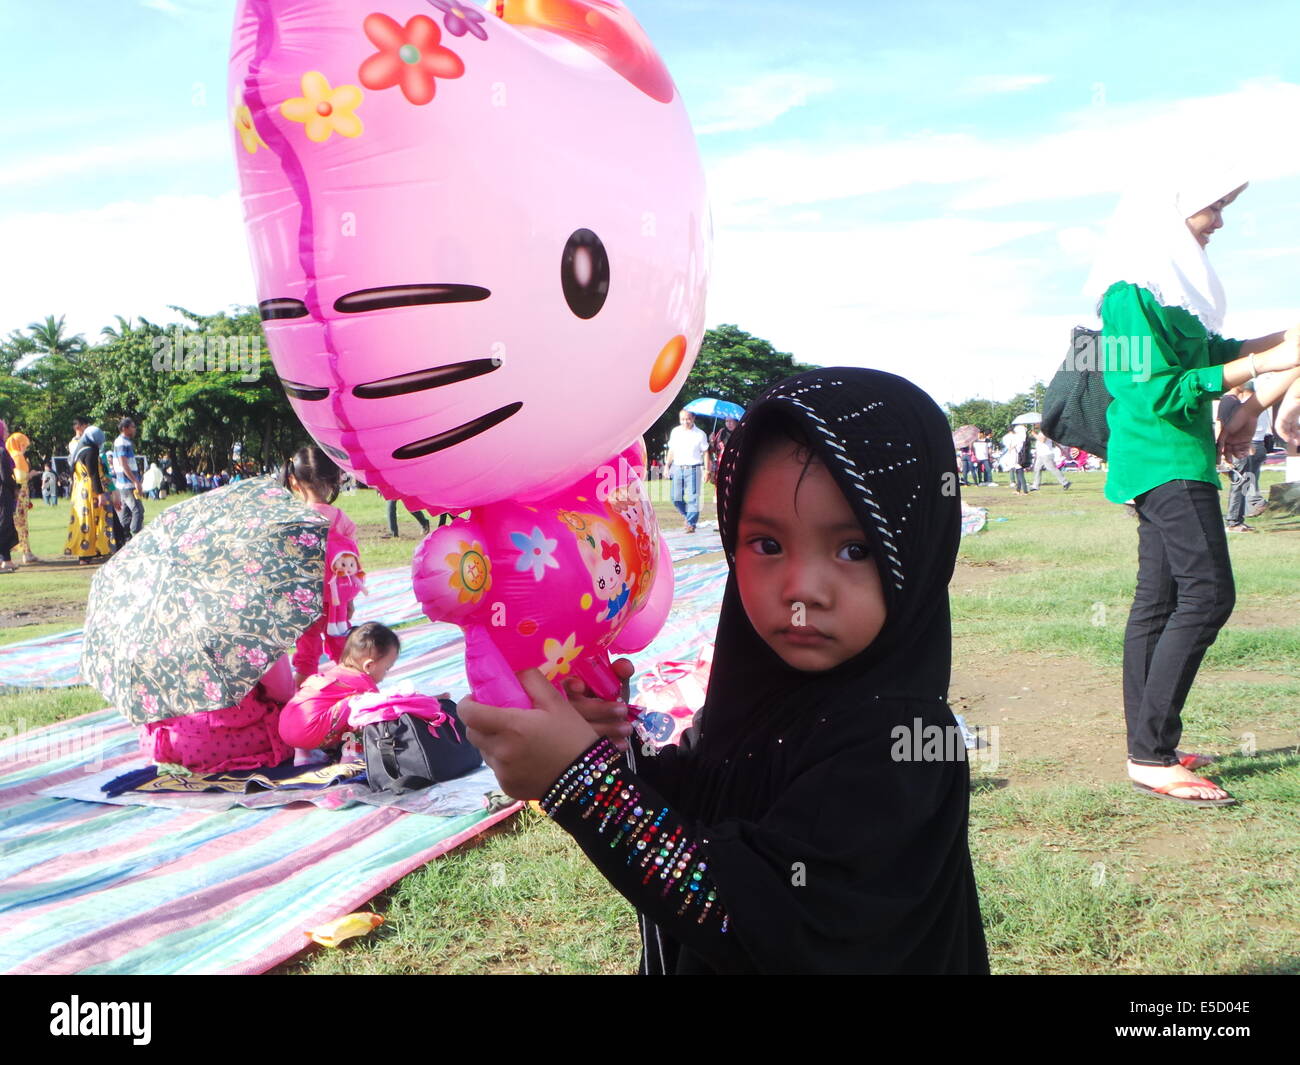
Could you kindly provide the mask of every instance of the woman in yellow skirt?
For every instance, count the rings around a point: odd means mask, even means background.
[[[100,447],[103,441],[103,431],[93,426],[84,432],[77,445],[73,461],[72,506],[64,554],[78,557],[80,565],[86,565],[98,557],[108,557],[114,549],[112,526],[108,511],[109,501],[101,474]]]
[[[41,561],[33,554],[30,548],[27,511],[31,509],[30,494],[31,472],[25,453],[30,445],[30,439],[20,432],[12,432],[4,443],[14,463],[14,477],[18,486],[14,522],[18,538],[17,548],[22,552],[24,563],[33,563]]]

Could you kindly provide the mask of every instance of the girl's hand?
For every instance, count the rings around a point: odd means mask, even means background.
[[[518,680],[537,709],[491,707],[466,697],[457,706],[457,712],[466,727],[468,739],[481,753],[496,775],[502,790],[516,799],[539,799],[571,763],[600,737],[572,704],[551,685],[537,668],[517,672]]]
[[[628,749],[628,740],[633,730],[628,718],[626,701],[628,684],[636,669],[630,659],[622,658],[612,663],[615,673],[621,681],[623,690],[622,701],[609,701],[596,698],[594,694],[580,678],[571,677],[566,680],[565,687],[572,705],[595,730],[598,734],[611,740],[622,752]]]

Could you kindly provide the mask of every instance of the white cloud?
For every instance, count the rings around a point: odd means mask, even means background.
[[[170,0],[141,0],[141,6],[145,8],[156,10],[174,16],[180,16],[186,13]]]
[[[921,185],[954,186],[949,209],[971,211],[1118,193],[1149,167],[1192,154],[1237,161],[1256,179],[1300,175],[1300,140],[1293,136],[1300,110],[1300,84],[1272,81],[1247,84],[1231,93],[1158,104],[1104,105],[1067,116],[1066,130],[1017,140],[989,138],[967,133],[919,134],[906,138],[857,143],[787,142],[763,145],[712,159],[707,172],[715,213],[720,225],[766,224],[778,208],[816,204]]]
[[[1070,319],[1035,313],[1044,280],[1041,264],[1010,254],[1009,242],[1051,230],[1044,222],[995,222],[953,218],[867,226],[837,233],[732,230],[718,233],[707,314],[710,324],[734,322],[809,363],[872,366],[909,377],[941,401],[962,399],[975,394],[1002,396],[1027,389],[1035,376],[1048,376],[1068,347]]]
[[[702,135],[756,129],[770,124],[788,112],[802,106],[811,98],[831,91],[835,83],[828,77],[789,72],[774,72],[741,84],[728,86],[720,97],[705,106],[695,118],[696,133]]]
[[[1267,81],[1248,83],[1230,93],[1165,102],[1118,105],[1104,103],[1069,116],[1070,129],[1027,141],[1003,143],[991,153],[995,165],[979,176],[984,183],[955,199],[950,206],[962,210],[975,210],[1118,192],[1152,170],[1172,166],[1194,157],[1211,165],[1236,164],[1255,180],[1300,175],[1300,143],[1293,134],[1300,115],[1300,84]]]
[[[764,221],[775,209],[797,205],[811,205],[903,188],[912,185],[960,182],[993,172],[1000,151],[969,134],[944,134],[865,144],[782,144],[757,147],[717,159],[708,166],[708,182],[716,219],[722,224],[742,224]]]
[[[66,315],[68,334],[84,333],[88,341],[96,341],[103,326],[114,324],[114,314],[166,322],[176,317],[167,305],[182,305],[199,312],[213,313],[233,303],[255,304],[256,298],[239,199],[234,190],[221,195],[164,196],[145,202],[123,202],[85,211],[12,215],[0,219],[0,246],[22,250],[16,256],[23,269],[10,272],[0,293],[0,335],[49,315]]]
[[[1043,75],[982,75],[970,79],[965,86],[967,92],[980,95],[1019,92],[1051,81],[1050,77]]]
[[[0,176],[0,187],[38,184],[66,176],[172,167],[189,163],[217,161],[230,164],[231,142],[229,127],[224,121],[215,121],[158,135],[123,137],[120,142],[86,146],[72,151],[9,160]]]

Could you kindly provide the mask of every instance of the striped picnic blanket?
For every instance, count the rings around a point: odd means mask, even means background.
[[[407,813],[397,807],[344,802],[313,805],[221,809],[193,808],[171,797],[156,804],[95,802],[51,794],[58,791],[94,794],[85,784],[90,776],[112,777],[140,764],[136,730],[112,708],[0,742],[0,973],[256,973],[268,970],[303,949],[304,930],[359,907],[411,871],[512,813],[518,807],[445,816]],[[727,572],[725,562],[678,568],[676,598],[668,622],[651,646],[632,657],[639,665],[692,658],[713,635]],[[405,631],[403,662],[390,676],[414,681],[422,690],[464,694],[463,638],[453,626],[428,624]]]
[[[42,794],[92,772],[118,769],[140,761],[135,730],[111,709],[0,742],[0,973],[89,974],[258,973],[273,967],[304,948],[304,930],[357,908],[408,873],[514,812],[517,804],[491,814],[484,809],[458,816],[430,817],[361,803],[330,810],[308,805],[264,809],[194,810],[88,802]]]

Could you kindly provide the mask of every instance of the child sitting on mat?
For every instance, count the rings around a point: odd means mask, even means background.
[[[368,622],[352,630],[348,636],[339,662],[322,673],[310,676],[280,713],[279,732],[284,743],[297,749],[296,760],[300,765],[310,760],[310,753],[316,749],[331,752],[342,745],[344,735],[352,730],[349,718],[350,703],[354,696],[378,691],[380,684],[396,660],[400,650],[400,640],[392,630],[377,622]]]

